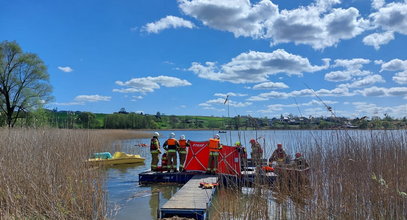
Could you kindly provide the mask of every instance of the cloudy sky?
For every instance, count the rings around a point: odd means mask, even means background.
[[[128,111],[154,114],[158,111],[165,114],[188,115],[215,115],[220,116],[249,115],[257,117],[272,117],[284,114],[323,116],[329,115],[323,104],[333,107],[337,116],[353,117],[389,115],[395,117],[405,117],[407,113],[407,0],[392,1],[376,0],[321,0],[311,1],[263,0],[259,1],[235,0],[92,0],[85,1],[43,0],[0,0],[0,41],[17,41],[25,51],[37,53],[47,64],[53,87],[55,100],[45,106],[51,109],[88,111],[106,113],[117,111],[123,107]],[[224,104],[226,96],[230,96],[228,103]]]

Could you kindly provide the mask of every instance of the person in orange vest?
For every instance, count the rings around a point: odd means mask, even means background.
[[[168,163],[167,168],[169,171],[170,172],[178,172],[177,169],[177,149],[179,148],[179,144],[177,140],[175,138],[175,134],[173,133],[171,133],[168,140],[164,142],[163,147],[167,152]]]
[[[178,151],[180,163],[179,168],[180,172],[183,172],[184,170],[184,165],[187,153],[187,147],[189,147],[190,146],[189,141],[186,140],[185,135],[181,135],[180,137],[179,144],[179,148],[177,149]]]
[[[209,146],[209,157],[207,169],[207,173],[211,173],[214,174],[217,172],[218,162],[219,151],[222,149],[222,145],[220,143],[220,136],[218,134],[214,135],[214,137],[209,140],[208,148]]]
[[[157,132],[155,132],[154,135],[151,140],[150,145],[150,151],[152,159],[151,162],[151,170],[156,172],[158,164],[159,160],[159,156],[161,152],[160,147],[160,143],[158,139],[159,133]]]

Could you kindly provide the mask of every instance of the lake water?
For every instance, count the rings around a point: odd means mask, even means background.
[[[138,174],[150,169],[150,163],[151,159],[148,147],[140,147],[135,145],[143,143],[149,145],[150,139],[141,139],[137,140],[127,140],[115,144],[114,148],[128,153],[139,154],[146,158],[145,164],[141,165],[123,165],[110,167],[105,169],[107,173],[107,180],[106,184],[108,195],[108,200],[109,218],[118,220],[137,219],[143,220],[156,219],[158,207],[163,205],[167,201],[177,192],[181,185],[170,185],[154,184],[146,186],[140,186],[138,180]],[[234,145],[235,141],[239,141],[245,146],[249,146],[249,140],[255,137],[264,148],[264,157],[268,158],[278,143],[282,143],[288,154],[292,155],[300,149],[304,150],[307,146],[311,146],[320,139],[335,139],[339,132],[335,131],[326,131],[286,130],[281,130],[277,131],[272,130],[268,131],[233,131],[220,134],[221,138],[221,143],[225,145]],[[181,135],[185,135],[187,139],[195,141],[206,141],[219,131],[205,130],[197,131],[174,131],[178,140]],[[346,133],[340,131],[341,135],[358,136],[368,136],[372,135],[372,131],[348,131]],[[160,135],[160,139],[161,146],[172,131],[159,131]],[[375,133],[384,131],[373,131]],[[250,146],[247,151],[250,153]],[[147,131],[152,133],[154,131]]]

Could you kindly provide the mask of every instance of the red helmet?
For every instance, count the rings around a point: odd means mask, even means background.
[[[255,139],[251,139],[250,142],[252,144],[256,143],[256,140]]]
[[[277,144],[277,148],[282,148],[282,144],[278,143],[280,144]]]
[[[301,153],[297,152],[295,155],[296,158],[298,158],[302,156]]]

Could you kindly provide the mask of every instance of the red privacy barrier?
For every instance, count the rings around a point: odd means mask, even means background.
[[[190,145],[185,163],[184,169],[188,171],[207,171],[208,160],[209,154],[208,141],[204,142],[200,142],[190,141]],[[239,153],[236,147],[227,146],[223,145],[223,147],[220,153],[218,160],[218,171],[219,173],[236,175],[240,175],[240,164]]]

